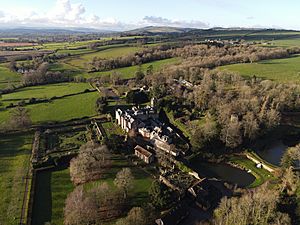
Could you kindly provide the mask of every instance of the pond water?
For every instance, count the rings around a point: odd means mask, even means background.
[[[255,178],[254,176],[250,174],[243,170],[236,168],[224,163],[210,163],[204,162],[198,159],[194,159],[191,163],[191,168],[197,172],[200,176],[204,176],[210,178],[215,178],[231,183],[236,184],[241,187],[245,187],[249,185],[254,182]]]
[[[282,140],[278,140],[272,142],[262,150],[258,150],[256,151],[259,156],[263,159],[270,163],[275,165],[280,166],[281,159],[288,146],[284,144]]]

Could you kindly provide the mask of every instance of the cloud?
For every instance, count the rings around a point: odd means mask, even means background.
[[[55,7],[53,9],[52,8],[48,14],[48,18],[49,18],[57,22],[62,21],[62,22],[69,21],[77,21],[84,18],[82,18],[82,17],[86,10],[84,6],[81,4],[71,4],[70,0],[57,0]]]
[[[248,20],[252,20],[256,18],[252,16],[251,16],[245,18]]]
[[[13,11],[0,11],[0,22],[1,26],[17,26],[24,25],[28,26],[51,27],[83,27],[103,29],[121,29],[125,26],[114,18],[100,18],[99,16],[91,14],[86,14],[86,9],[82,4],[78,3],[72,3],[71,0],[56,0],[55,5],[49,9],[47,13],[36,12],[31,9],[25,8],[27,9],[21,8],[23,9],[14,8]]]
[[[143,18],[143,22],[149,25],[162,26],[169,26],[180,27],[199,28],[208,28],[209,26],[209,24],[201,21],[194,20],[190,21],[182,20],[172,20],[165,18],[161,17],[147,16]]]
[[[23,8],[14,7],[11,11],[1,9],[0,14],[0,26],[4,27],[13,26],[27,26],[50,27],[81,27],[101,29],[121,31],[119,30],[127,30],[145,26],[167,26],[180,27],[203,28],[209,27],[209,24],[196,20],[189,21],[183,20],[173,20],[161,17],[149,16],[144,17],[143,19],[127,23],[121,22],[115,18],[101,18],[100,16],[92,14],[88,14],[83,4],[79,3],[74,3],[70,0],[57,0],[53,6],[54,7],[49,8],[47,13],[43,13],[37,10],[33,10],[32,8]]]

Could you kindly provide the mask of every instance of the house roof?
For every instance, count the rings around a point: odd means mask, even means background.
[[[138,145],[134,148],[134,149],[140,153],[147,157],[151,157],[152,155],[153,154],[142,147]]]

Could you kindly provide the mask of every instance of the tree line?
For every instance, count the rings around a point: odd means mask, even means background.
[[[164,45],[153,47],[144,47],[142,50],[135,53],[115,58],[105,59],[97,57],[94,57],[89,64],[91,72],[100,71],[106,71],[118,68],[131,66],[169,58],[178,57],[184,59],[182,65],[185,67],[192,67],[213,68],[219,66],[235,63],[251,63],[262,60],[269,59],[283,58],[291,56],[291,55],[300,53],[300,49],[298,48],[285,49],[281,48],[275,48],[269,49],[248,44],[236,46],[229,45],[223,46],[216,46],[202,44],[198,45],[185,45],[184,47],[176,45]]]

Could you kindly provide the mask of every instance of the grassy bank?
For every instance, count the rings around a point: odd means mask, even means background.
[[[248,171],[253,175],[254,175],[256,179],[255,180],[250,186],[249,184],[249,188],[253,188],[259,186],[268,180],[275,179],[273,175],[269,172],[266,170],[262,168],[257,168],[255,163],[245,157],[239,156],[233,156],[230,158],[230,162],[237,165],[242,168],[246,169]]]

